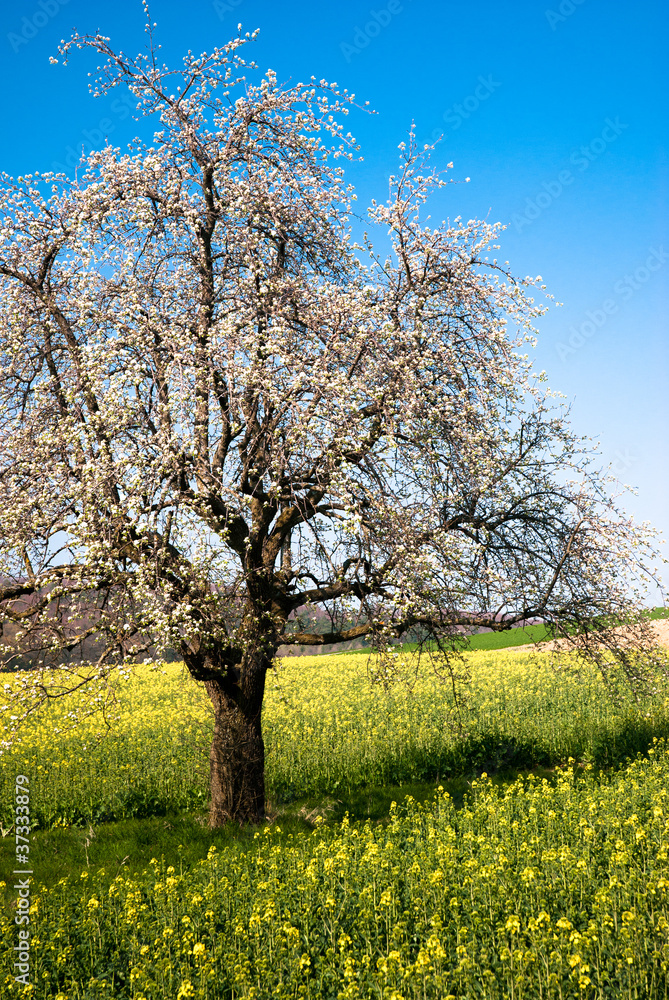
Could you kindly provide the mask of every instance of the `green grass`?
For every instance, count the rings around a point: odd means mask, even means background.
[[[544,625],[540,624],[498,632],[480,633],[471,637],[468,642],[466,648],[472,650],[493,650],[502,649],[534,643],[546,641],[552,637],[550,630]]]
[[[515,628],[497,632],[476,633],[460,646],[464,650],[482,650],[489,651],[508,648],[546,641],[552,638],[551,632],[547,626],[539,624],[531,626]],[[395,648],[400,652],[414,652],[418,647],[418,642],[401,643]],[[350,654],[370,654],[369,646],[355,650],[350,650]],[[433,651],[435,647],[434,643],[427,642],[424,647],[427,651]]]
[[[511,629],[499,632],[479,633],[470,637],[464,648],[470,650],[492,650],[503,649],[547,641],[553,637],[550,628],[544,625],[539,624],[525,627]],[[661,620],[669,618],[669,608],[659,607],[648,611],[648,620],[652,621]]]
[[[523,627],[513,628],[504,631],[480,633],[471,636],[467,642],[461,647],[466,650],[482,650],[489,651],[549,641],[552,637],[550,628],[541,624]],[[647,616],[650,621],[669,619],[669,608],[659,607],[648,611]],[[415,651],[418,643],[404,643],[396,647],[401,651]],[[369,654],[369,647],[348,651],[347,655],[358,654]],[[426,649],[434,649],[433,644],[428,643]]]
[[[78,877],[82,871],[105,870],[107,884],[120,874],[137,874],[145,869],[152,858],[164,858],[165,864],[189,869],[205,858],[212,843],[221,851],[247,851],[253,844],[255,828],[229,824],[213,831],[208,826],[206,812],[198,810],[121,821],[35,831],[32,836],[31,853],[40,883],[51,888],[68,875]],[[402,800],[408,795],[420,803],[434,798],[436,782],[409,782],[402,786],[370,787],[358,790],[345,798],[311,796],[286,804],[268,803],[268,823],[280,826],[279,840],[308,835],[317,823],[337,824],[348,814],[353,821],[387,822],[391,803]],[[0,878],[13,867],[14,840],[10,833],[0,841]],[[463,778],[441,783],[460,806],[471,782]]]

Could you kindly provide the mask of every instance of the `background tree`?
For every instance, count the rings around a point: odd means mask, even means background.
[[[176,73],[161,65],[151,38],[147,56],[116,55],[104,37],[76,36],[62,48],[91,47],[104,58],[96,93],[126,84],[138,101],[138,117],[158,116],[160,124],[150,147],[138,141],[125,153],[108,146],[84,159],[73,180],[51,174],[4,179],[0,206],[1,602],[8,658],[13,648],[31,654],[34,668],[13,691],[17,723],[44,700],[81,685],[98,686],[133,660],[171,645],[210,695],[216,716],[211,753],[211,823],[262,818],[265,805],[261,715],[266,675],[281,644],[332,644],[364,636],[382,656],[390,643],[418,626],[449,662],[464,628],[503,627],[538,616],[604,667],[607,648],[634,675],[640,664],[611,629],[612,622],[636,623],[638,645],[650,640],[630,595],[650,550],[647,536],[618,512],[583,442],[576,439],[523,352],[541,312],[526,290],[542,279],[517,279],[493,257],[499,227],[459,220],[432,229],[421,217],[426,198],[445,181],[428,168],[411,135],[385,205],[372,204],[368,223],[390,243],[387,258],[353,242],[349,224],[354,195],[336,161],[354,155],[354,142],[337,122],[353,99],[325,83],[279,88],[271,71],[255,86],[246,81],[241,53],[249,35],[197,58],[190,54]],[[301,617],[318,605],[328,612],[328,628],[314,632]],[[80,655],[57,675],[52,667],[79,650]]]

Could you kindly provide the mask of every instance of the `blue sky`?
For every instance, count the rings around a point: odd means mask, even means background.
[[[668,336],[669,243],[667,197],[669,174],[667,143],[669,8],[659,0],[579,0],[444,2],[413,0],[271,3],[266,0],[152,0],[151,9],[166,60],[176,62],[187,49],[199,52],[227,41],[241,21],[245,30],[261,29],[253,50],[260,69],[273,68],[281,80],[327,79],[353,91],[378,114],[350,114],[347,125],[359,140],[364,161],[349,170],[361,203],[386,197],[388,176],[397,166],[397,147],[414,119],[420,141],[445,134],[435,156],[439,166],[454,161],[453,177],[462,181],[441,192],[433,207],[433,219],[482,217],[509,224],[502,241],[503,255],[518,274],[541,274],[559,303],[541,322],[537,364],[571,403],[574,429],[599,438],[604,461],[613,463],[621,480],[638,488],[624,503],[638,520],[650,520],[669,537]],[[88,56],[74,53],[68,67],[49,65],[48,58],[72,29],[109,35],[113,44],[133,53],[144,46],[140,0],[118,0],[113,4],[76,0],[24,0],[16,6],[5,1],[0,9],[0,70],[4,99],[0,165],[11,174],[49,169],[96,143],[125,144],[135,131],[123,104],[89,96],[87,72],[95,67]]]

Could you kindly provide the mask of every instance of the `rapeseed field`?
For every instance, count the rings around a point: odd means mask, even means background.
[[[666,998],[669,963],[669,750],[659,741],[648,754],[608,779],[578,776],[572,763],[560,771],[555,782],[522,777],[502,790],[482,776],[459,811],[441,788],[428,808],[410,801],[392,807],[388,824],[321,825],[309,836],[281,838],[281,829],[269,826],[257,834],[252,850],[222,855],[213,848],[197,866],[182,872],[155,859],[140,875],[107,879],[104,871],[83,871],[33,895],[31,958],[34,989],[28,993],[5,972],[3,996],[65,999],[101,997],[142,1000],[197,998],[311,998],[411,1000],[470,998]],[[11,968],[14,923],[4,915],[1,927],[5,969]]]
[[[417,678],[401,679],[394,685],[371,684],[366,654],[285,658],[269,677],[263,718],[267,756],[267,789],[272,802],[284,802],[310,795],[342,795],[367,785],[395,785],[418,780],[446,779],[483,770],[521,769],[567,761],[567,757],[605,767],[645,750],[655,736],[669,735],[669,688],[662,681],[638,703],[624,685],[615,686],[612,699],[597,671],[554,664],[544,653],[491,651],[468,653],[462,666],[471,675],[458,700],[449,678],[440,679],[427,662]],[[108,712],[106,724],[98,714],[71,728],[72,702],[60,701],[30,722],[18,744],[0,754],[0,819],[5,826],[12,820],[10,787],[17,772],[29,777],[32,791],[31,816],[41,827],[106,821],[204,806],[207,797],[209,744],[213,725],[210,704],[202,687],[194,683],[180,664],[167,664],[157,670],[142,665],[130,679],[118,683],[117,705]],[[20,675],[3,674],[5,687],[20,684]]]
[[[406,685],[371,684],[364,654],[284,660],[269,681],[265,718],[269,794],[277,801],[425,778],[467,775],[470,789],[460,809],[436,779],[434,798],[423,806],[410,798],[393,805],[384,823],[318,820],[312,832],[282,832],[280,822],[265,826],[243,850],[216,850],[193,865],[169,865],[160,856],[132,874],[85,866],[47,888],[35,881],[30,892],[30,988],[13,980],[15,932],[11,874],[0,885],[6,903],[0,919],[0,990],[2,996],[40,1000],[330,999],[335,1000],[502,1000],[667,999],[669,960],[669,743],[669,693],[662,679],[638,701],[613,679],[613,698],[596,673],[525,652],[481,652],[464,658],[470,681],[464,701],[429,669]],[[146,666],[120,685],[106,724],[92,715],[77,729],[68,728],[68,706],[59,704],[30,723],[20,743],[2,750],[3,810],[18,772],[30,778],[31,812],[41,828],[205,807],[211,714],[204,693],[175,663],[154,670]],[[545,769],[497,785],[487,773],[530,769],[539,763]]]

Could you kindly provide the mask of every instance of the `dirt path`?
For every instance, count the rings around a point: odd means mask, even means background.
[[[664,619],[651,622],[651,627],[656,634],[657,642],[664,647],[669,648],[669,620]],[[554,651],[560,649],[559,641],[557,642],[546,642],[537,644],[535,648],[541,651]],[[512,647],[506,647],[502,650],[506,652],[527,650],[534,645],[531,643],[521,645]]]

